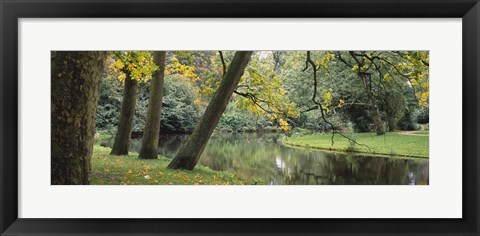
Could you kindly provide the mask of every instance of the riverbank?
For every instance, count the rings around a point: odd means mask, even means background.
[[[124,156],[110,156],[111,149],[107,147],[103,147],[96,143],[93,148],[92,163],[92,171],[90,181],[92,185],[250,185],[261,184],[259,179],[251,178],[244,178],[232,173],[216,171],[203,166],[197,165],[193,171],[171,170],[166,168],[170,161],[170,159],[159,155],[159,159],[153,160],[142,160],[138,159],[138,153],[130,153]]]
[[[383,156],[400,157],[429,158],[429,139],[428,132],[423,131],[422,135],[408,135],[397,132],[389,132],[384,135],[378,136],[374,133],[362,133],[348,134],[347,136],[355,140],[358,144],[352,142],[340,135],[336,134],[334,139],[334,143],[332,146],[331,134],[319,134],[285,138],[282,143],[287,146],[317,149],[337,152],[360,153],[370,154]]]

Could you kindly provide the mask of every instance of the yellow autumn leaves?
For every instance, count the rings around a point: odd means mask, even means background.
[[[110,62],[109,69],[111,69],[110,77],[116,77],[119,81],[124,82],[128,75],[130,79],[143,82],[147,82],[151,79],[154,72],[158,70],[158,66],[153,62],[153,57],[150,52],[140,51],[123,51],[119,52],[113,52],[109,60]]]
[[[243,94],[249,94],[252,96],[242,97],[238,97],[237,105],[241,108],[251,112],[259,116],[263,116],[268,117],[272,120],[276,121],[281,129],[286,132],[290,130],[288,122],[285,120],[289,117],[299,117],[299,112],[295,103],[291,102],[282,86],[282,82],[280,78],[275,75],[275,71],[266,68],[262,68],[254,61],[247,69],[239,85],[239,92]]]
[[[282,130],[286,132],[289,131],[290,127],[289,129],[289,125],[288,122],[282,119],[279,119],[279,124]]]
[[[429,55],[428,52],[418,51],[413,51],[411,52],[405,52],[402,54],[404,61],[398,63],[391,69],[392,73],[402,73],[402,75],[408,77],[410,85],[414,88],[416,92],[415,94],[417,98],[419,105],[424,108],[428,107],[429,97],[429,67],[428,63],[429,59]],[[395,71],[392,70],[395,69]]]
[[[153,61],[153,57],[151,53],[146,51],[124,51],[120,52],[114,52],[110,59],[110,63],[109,67],[118,80],[123,82],[128,74],[132,78],[130,79],[146,82],[152,78],[152,75],[158,68]],[[182,65],[174,55],[166,66],[165,71],[165,75],[180,74],[187,78],[193,83],[199,81],[199,77],[194,72],[196,68],[194,66]]]
[[[166,70],[165,73],[166,75],[173,74],[180,74],[187,78],[193,83],[198,82],[200,79],[197,74],[195,74],[196,67],[194,66],[190,66],[179,63],[181,62],[175,57],[173,57],[166,66]]]

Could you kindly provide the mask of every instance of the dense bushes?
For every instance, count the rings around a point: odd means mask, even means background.
[[[232,132],[254,132],[269,129],[275,126],[274,122],[266,118],[258,116],[249,111],[244,110],[237,107],[235,102],[230,102],[220,120],[217,126],[217,130],[221,131]]]
[[[404,116],[399,120],[398,124],[400,129],[403,130],[416,130],[420,129],[420,126],[429,123],[429,109],[427,108],[418,108],[414,109],[411,109],[414,111],[410,111],[406,112]]]
[[[427,108],[420,108],[422,109],[417,109],[413,114],[414,119],[415,119],[418,124],[428,124],[429,122],[429,109]]]
[[[187,133],[192,132],[201,115],[202,110],[200,106],[195,103],[195,101],[198,91],[187,79],[180,75],[175,75],[171,76],[167,76],[165,80],[164,88],[163,107],[162,111],[161,128],[162,132]]]
[[[121,83],[117,80],[113,79],[109,79],[103,78],[101,88],[99,99],[99,103],[97,108],[96,119],[96,128],[101,131],[108,132],[112,132],[116,130],[118,123],[119,115],[121,107],[121,103],[123,94],[123,87]]]
[[[417,128],[417,124],[415,120],[413,118],[411,114],[411,112],[407,111],[404,115],[399,121],[398,124],[398,128],[401,130],[416,130]]]

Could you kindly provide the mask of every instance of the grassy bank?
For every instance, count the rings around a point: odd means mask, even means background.
[[[282,141],[285,145],[290,146],[310,148],[334,151],[361,153],[367,153],[379,155],[428,158],[429,152],[429,142],[428,131],[422,131],[422,135],[409,135],[392,132],[382,136],[378,136],[373,133],[364,133],[348,134],[348,136],[355,140],[358,143],[366,145],[364,146],[352,143],[347,139],[337,134],[334,139],[334,143],[332,146],[331,138],[331,134],[324,134],[308,135],[300,137],[293,137],[287,138]]]
[[[142,160],[138,159],[138,153],[131,153],[127,156],[114,156],[108,155],[112,149],[95,144],[92,159],[92,165],[91,184],[94,185],[246,185],[260,184],[260,180],[238,176],[232,173],[215,171],[201,165],[197,165],[193,171],[189,171],[171,170],[166,168],[170,160],[165,157],[159,156],[158,160]]]

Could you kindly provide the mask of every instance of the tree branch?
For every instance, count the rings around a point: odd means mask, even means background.
[[[316,66],[314,62],[311,58],[311,52],[307,51],[306,65],[305,71],[308,67],[308,65],[312,65],[312,70],[314,82],[314,92],[311,101],[317,105],[321,112],[321,117],[324,122],[328,124],[331,128],[332,134],[331,138],[332,146],[334,143],[334,137],[336,133],[337,133],[351,142],[365,147],[369,149],[370,149],[367,145],[363,144],[361,144],[357,142],[351,138],[337,131],[332,123],[326,119],[324,109],[321,103],[316,100],[317,90],[318,81],[317,78],[317,71],[319,70]]]
[[[222,79],[225,75],[227,70],[227,68],[224,58],[222,51],[218,51],[220,56],[221,61],[223,69]]]

